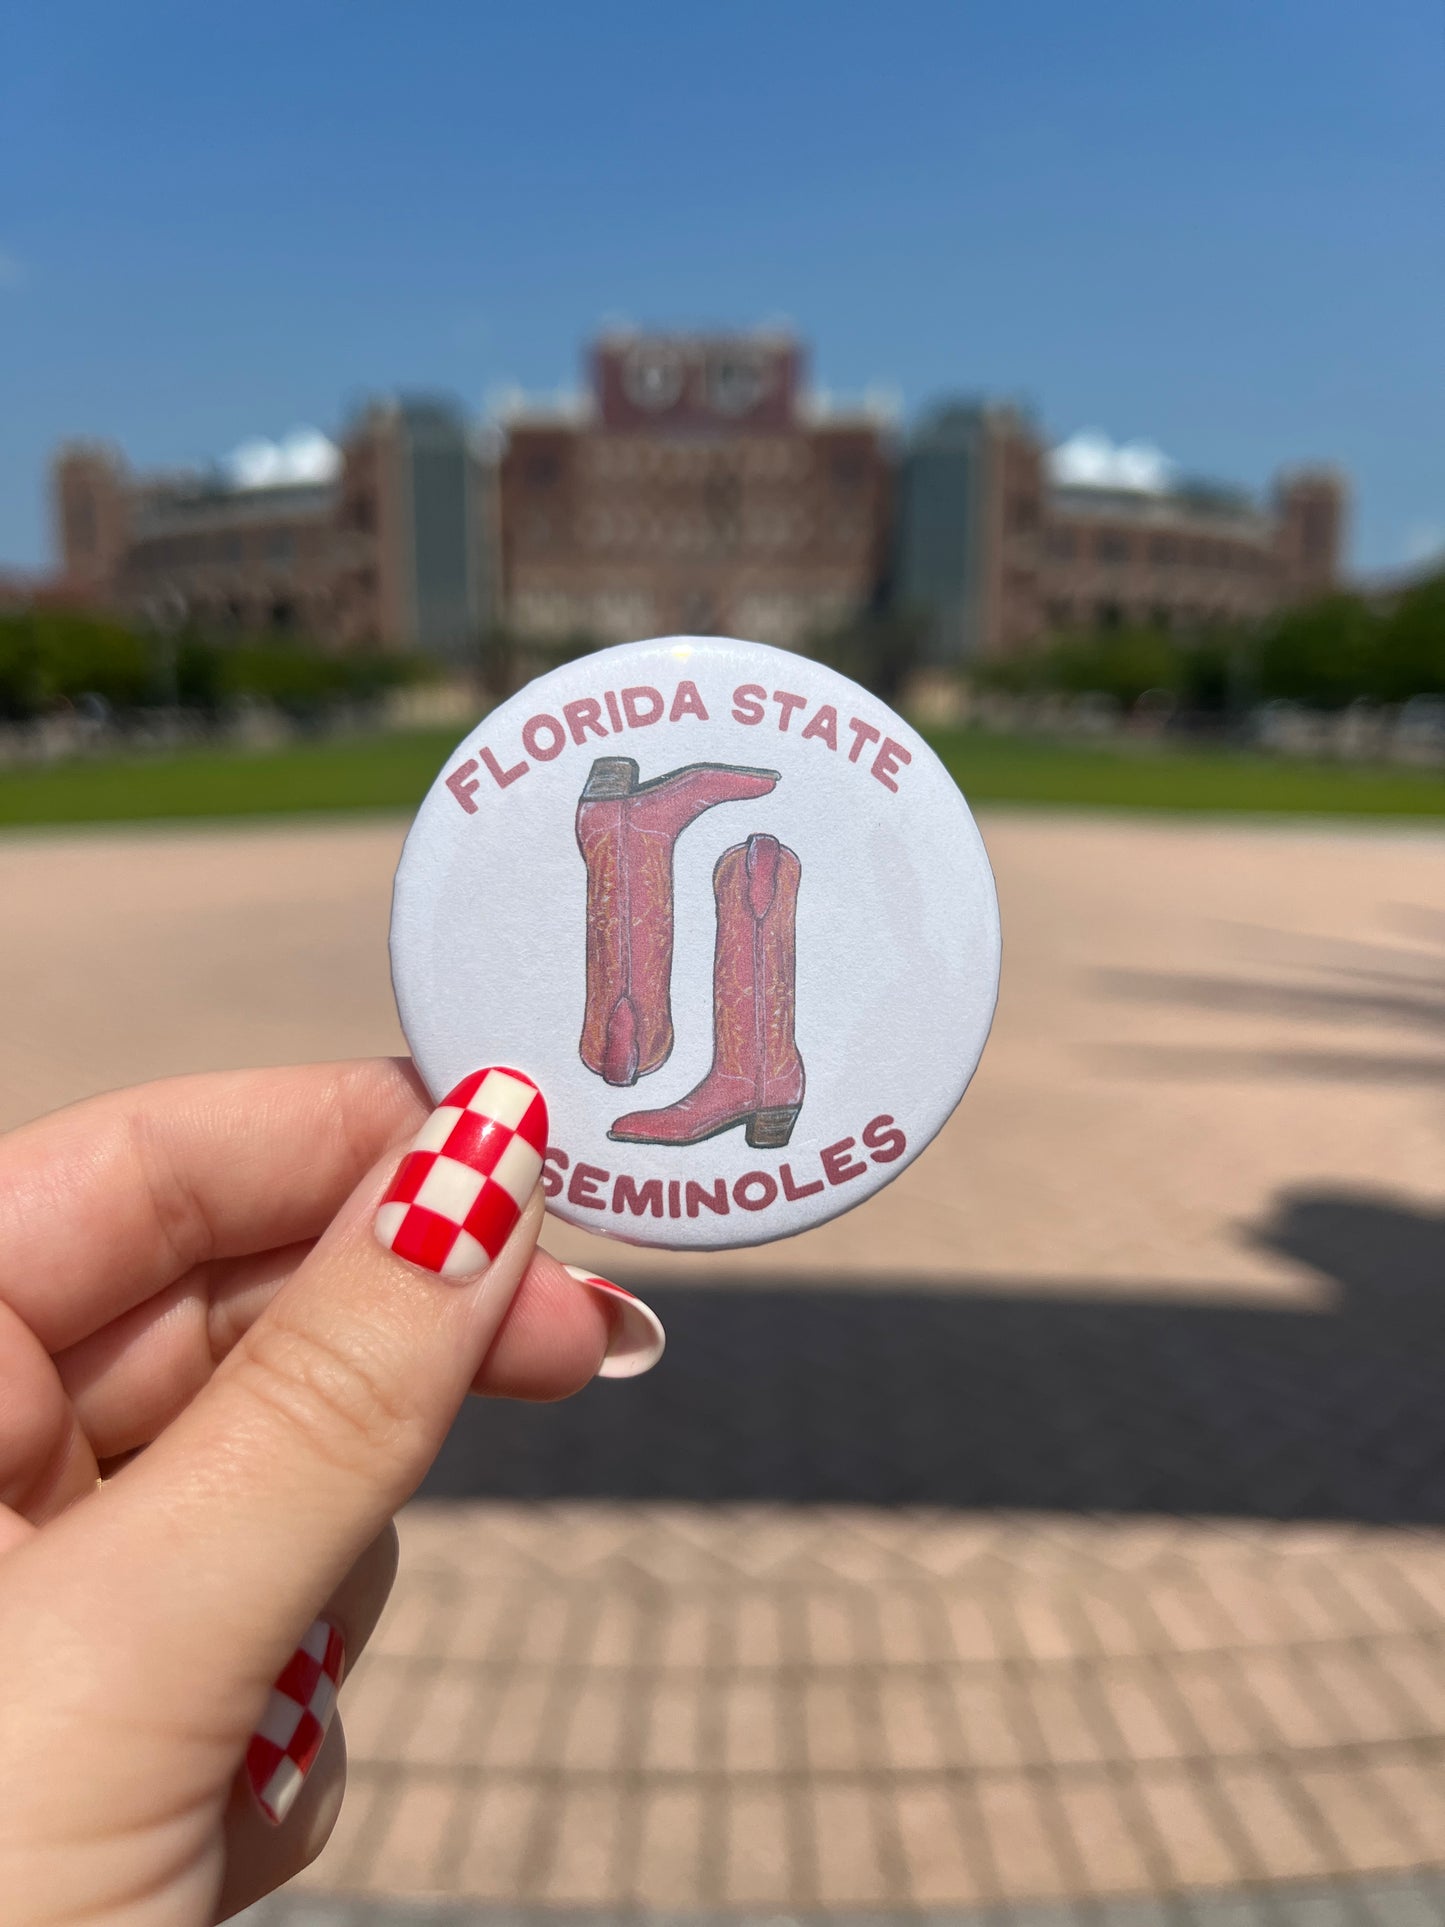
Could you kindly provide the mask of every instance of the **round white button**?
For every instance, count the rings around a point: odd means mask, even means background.
[[[755,643],[679,636],[588,654],[530,685],[491,713],[452,755],[419,810],[397,871],[390,942],[402,1024],[424,1079],[439,1094],[482,1065],[511,1065],[535,1079],[550,1106],[551,1136],[543,1178],[552,1212],[582,1227],[635,1242],[675,1247],[735,1247],[793,1234],[854,1206],[895,1176],[929,1143],[959,1100],[983,1049],[997,994],[1000,931],[993,881],[979,832],[957,787],[920,736],[878,699],[820,664]]]

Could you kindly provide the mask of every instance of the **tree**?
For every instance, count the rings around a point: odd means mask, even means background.
[[[1382,622],[1375,651],[1373,692],[1385,700],[1400,701],[1416,695],[1445,695],[1445,572],[1416,585],[1403,595]]]
[[[44,703],[44,687],[40,652],[31,617],[26,614],[0,617],[0,720],[25,720],[37,713]]]
[[[25,721],[63,704],[96,695],[117,712],[170,701],[213,715],[241,697],[256,697],[305,718],[340,700],[367,701],[391,688],[426,676],[432,666],[422,658],[377,652],[330,656],[300,638],[219,644],[188,631],[167,639],[141,634],[113,620],[81,611],[29,610],[0,617],[0,719]]]
[[[1179,693],[1183,707],[1188,711],[1216,717],[1230,713],[1240,706],[1244,681],[1247,638],[1237,629],[1211,630],[1191,641],[1179,651]]]
[[[86,695],[99,696],[116,709],[132,707],[146,698],[153,670],[145,643],[136,633],[110,620],[69,610],[29,610],[0,619],[0,711],[15,719],[27,719],[60,702],[73,702]]]
[[[1266,624],[1257,643],[1252,664],[1257,692],[1263,698],[1283,698],[1326,709],[1340,708],[1360,696],[1379,694],[1377,664],[1379,621],[1361,597],[1339,593],[1283,612]]]
[[[922,616],[906,610],[864,611],[836,629],[817,633],[808,640],[805,653],[853,679],[888,702],[896,701],[909,675],[920,664],[926,623]]]
[[[1055,644],[1045,658],[1046,677],[1050,687],[1074,694],[1104,694],[1129,707],[1147,690],[1177,690],[1181,682],[1180,655],[1163,632],[1149,629],[1125,629],[1066,639]]]

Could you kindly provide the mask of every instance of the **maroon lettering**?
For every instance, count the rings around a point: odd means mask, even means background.
[[[863,1129],[861,1135],[863,1143],[870,1151],[873,1162],[881,1164],[894,1161],[906,1151],[906,1139],[903,1130],[896,1128],[894,1118],[889,1114],[881,1114],[871,1120]]]
[[[681,1216],[681,1181],[674,1179],[668,1182],[668,1214],[670,1218],[676,1219]]]
[[[740,724],[753,725],[761,723],[765,714],[764,703],[766,692],[762,685],[748,684],[739,686],[734,692],[733,719]]]
[[[638,686],[621,691],[622,705],[628,724],[635,728],[654,724],[662,717],[665,707],[664,699],[659,691],[649,686]],[[643,713],[642,707],[644,700],[649,706],[649,713]]]
[[[794,1202],[821,1192],[824,1188],[823,1181],[819,1179],[803,1185],[797,1185],[789,1164],[785,1161],[780,1167],[783,1194],[788,1201]]]
[[[873,762],[870,773],[892,792],[897,793],[898,785],[891,779],[900,766],[911,762],[911,752],[905,747],[890,738],[885,738]]]
[[[615,692],[609,691],[604,692],[604,697],[609,717],[614,733],[620,733],[624,727]]]
[[[788,733],[791,715],[795,710],[806,706],[806,697],[783,691],[774,691],[772,699],[780,705],[779,728],[781,733]]]
[[[616,1180],[611,1207],[614,1214],[619,1214],[626,1208],[639,1217],[647,1210],[655,1217],[663,1216],[663,1202],[662,1179],[656,1178],[646,1181],[639,1187],[630,1175],[620,1174]]]
[[[710,719],[695,683],[690,680],[684,680],[679,683],[669,715],[669,722],[676,722],[685,714],[693,715],[704,722]]]
[[[837,714],[834,706],[823,704],[801,732],[803,739],[811,738],[823,741],[833,751],[837,751]]]
[[[467,759],[446,777],[446,785],[467,814],[477,814],[477,806],[473,799],[480,785],[473,778],[480,764],[474,759]]]
[[[539,761],[549,761],[559,755],[565,746],[566,734],[560,722],[547,713],[530,718],[521,731],[523,743],[529,754]],[[544,729],[550,733],[550,747],[542,747],[542,733]]]
[[[820,1150],[820,1157],[825,1173],[830,1183],[837,1186],[866,1173],[866,1166],[862,1161],[849,1159],[847,1154],[857,1140],[850,1136]]]
[[[854,732],[854,742],[849,754],[849,761],[856,764],[865,742],[879,742],[881,733],[875,728],[857,718],[850,718],[848,727]]]
[[[589,731],[599,737],[605,738],[609,733],[600,720],[600,702],[594,698],[587,698],[564,704],[563,714],[571,733],[573,742],[579,746],[583,746],[585,734]]]
[[[541,1182],[545,1197],[552,1198],[559,1196],[563,1188],[562,1172],[566,1170],[570,1162],[568,1154],[557,1148],[549,1147],[544,1154]]]
[[[606,1199],[596,1195],[596,1187],[609,1181],[610,1173],[604,1168],[578,1163],[573,1170],[567,1189],[567,1199],[572,1204],[601,1211],[606,1209]]]
[[[702,1206],[719,1215],[728,1215],[729,1209],[726,1180],[719,1177],[711,1187],[706,1187],[694,1180],[686,1180],[685,1199],[686,1213],[689,1218],[697,1217]]]
[[[529,766],[524,760],[504,771],[491,750],[485,747],[480,750],[480,759],[494,779],[499,788],[505,788],[526,773]]]
[[[778,1187],[775,1180],[768,1173],[757,1171],[745,1174],[735,1182],[732,1192],[734,1202],[742,1209],[756,1211],[764,1209],[776,1200]]]

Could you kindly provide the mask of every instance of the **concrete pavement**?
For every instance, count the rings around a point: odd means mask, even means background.
[[[343,1697],[353,1783],[335,1841],[304,1881],[305,1894],[453,1895],[487,1908],[883,1914],[1164,1904],[1277,1904],[1274,1919],[1445,1919],[1422,1870],[1445,1867],[1445,1156],[1445,838],[1433,832],[1014,814],[983,820],[1003,899],[1006,957],[999,1021],[974,1089],[934,1149],[861,1211],[787,1244],[709,1259],[633,1251],[554,1226],[549,1244],[649,1294],[670,1327],[670,1354],[650,1381],[596,1386],[565,1409],[474,1408],[403,1525],[404,1567],[393,1608]],[[7,934],[0,967],[0,1115],[7,1124],[103,1087],[170,1071],[399,1048],[384,967],[387,891],[401,826],[380,822],[31,836],[0,843]]]

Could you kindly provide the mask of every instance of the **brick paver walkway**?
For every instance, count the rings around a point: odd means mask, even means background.
[[[473,1408],[406,1522],[396,1602],[343,1697],[353,1782],[335,1841],[276,1920],[343,1925],[325,1894],[464,1897],[498,1920],[510,1910],[899,1914],[1148,1927],[1159,1921],[1439,1922],[1445,1852],[1445,1110],[1445,839],[1435,835],[1002,815],[984,822],[1005,906],[1005,1000],[977,1088],[932,1152],[862,1211],[791,1244],[706,1261],[597,1245],[559,1226],[549,1242],[648,1292],[670,1326],[671,1352],[651,1380],[598,1386],[563,1409]],[[0,961],[0,1105],[11,1122],[97,1087],[176,1069],[394,1048],[383,947],[395,825],[22,838],[0,845],[8,937]]]
[[[965,1518],[915,1511],[419,1506],[407,1521],[405,1581],[356,1684],[346,1725],[354,1770],[345,1816],[317,1878],[345,1889],[459,1893],[485,1900],[672,1909],[934,1909],[1009,1900],[1139,1894],[1445,1865],[1445,1547],[1414,1533],[1283,1527],[1247,1530],[1150,1518],[1120,1525],[1056,1516]]]
[[[1429,1872],[1410,1876],[1385,1876],[1219,1893],[1181,1893],[1167,1901],[1131,1899],[1016,1904],[1003,1909],[963,1908],[901,1914],[830,1912],[829,1927],[887,1927],[887,1923],[929,1923],[929,1927],[1437,1927],[1445,1917],[1445,1881]],[[245,1927],[617,1927],[618,1915],[591,1910],[520,1907],[484,1911],[469,1903],[292,1894],[277,1897],[240,1917]],[[653,1927],[788,1927],[802,1915],[730,1912],[726,1916],[664,1913],[647,1916]]]

